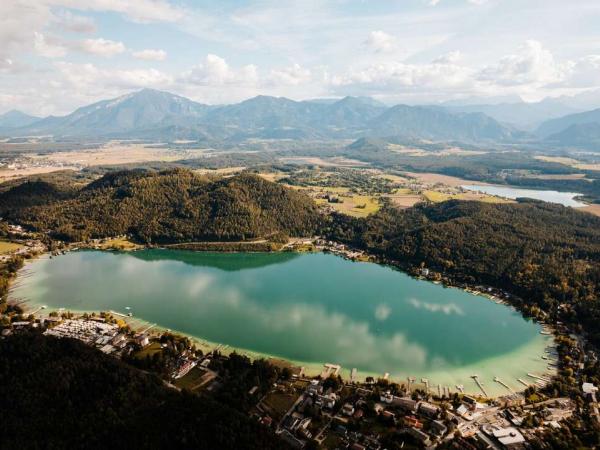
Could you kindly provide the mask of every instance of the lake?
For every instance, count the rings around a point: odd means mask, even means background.
[[[547,202],[556,203],[572,207],[583,207],[587,205],[574,199],[582,194],[577,193],[552,191],[553,190],[537,190],[516,188],[514,187],[489,185],[462,185],[461,187],[468,190],[482,192],[488,194],[511,199],[522,198],[528,198],[540,200]]]
[[[528,379],[527,372],[544,373],[548,364],[540,358],[551,339],[540,333],[540,326],[526,320],[511,308],[463,291],[412,278],[401,272],[377,264],[352,262],[330,254],[268,253],[223,254],[153,249],[130,253],[79,251],[50,259],[46,257],[28,263],[11,294],[12,299],[28,299],[32,307],[44,304],[51,310],[61,308],[76,311],[110,310],[125,312],[129,306],[135,317],[211,342],[262,355],[271,355],[299,363],[315,373],[326,362],[342,365],[346,373],[356,367],[361,379],[368,375],[381,376],[387,372],[393,380],[404,381],[407,376],[428,377],[431,383],[449,386],[455,391],[455,384],[463,384],[467,392],[479,392],[470,375],[478,374],[490,394],[507,393],[493,378],[497,376],[516,390],[522,388],[516,378]]]

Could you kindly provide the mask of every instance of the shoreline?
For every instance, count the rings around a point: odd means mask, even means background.
[[[160,335],[162,332],[169,331],[175,334],[187,337],[199,348],[206,354],[218,349],[220,351],[226,355],[233,352],[247,356],[252,359],[263,359],[277,361],[283,361],[297,367],[304,367],[304,373],[308,376],[316,376],[323,372],[323,365],[328,362],[308,362],[296,361],[277,355],[267,354],[238,347],[232,347],[226,344],[220,344],[192,334],[154,324],[151,335]],[[502,397],[517,392],[522,392],[525,388],[517,377],[514,381],[512,377],[506,380],[512,387],[504,389],[500,386],[496,386],[493,379],[485,379],[485,386],[494,391],[494,394],[485,398],[493,398]],[[475,383],[467,375],[458,380],[454,379],[452,383],[445,382],[443,387],[449,390],[447,392],[459,392],[458,386],[464,386],[464,393],[469,393],[475,396],[483,397],[481,391]],[[474,289],[465,288],[465,287],[444,284],[444,287],[449,287],[458,289],[478,297],[484,297],[496,303],[504,306],[508,306],[516,312],[522,317],[526,319],[518,309],[503,300],[495,300],[493,295],[489,295],[485,292],[479,292]],[[406,379],[399,375],[392,376],[390,381],[406,385],[408,378],[415,378],[418,380],[412,383],[412,389],[424,389],[425,385],[419,382],[419,378],[429,378],[433,375],[432,384],[435,380],[435,376],[430,371],[428,373],[415,376],[410,374]],[[153,324],[140,317],[122,317],[123,313],[116,311],[111,311],[114,317],[118,316],[134,329],[133,323],[135,325],[135,329],[139,330]],[[392,264],[388,261],[381,261],[372,255],[370,262],[386,266],[394,270],[399,270],[411,277],[425,281],[433,282],[436,284],[441,284],[441,282],[435,282],[425,277],[415,275],[396,265]],[[548,352],[549,348],[555,348],[554,339],[556,335],[556,330],[552,329],[549,333],[539,333],[550,335],[542,353],[534,357],[545,359],[544,357]],[[21,302],[21,306],[29,309],[39,308],[35,310],[37,317],[43,316],[45,311],[40,309],[38,304],[26,299],[16,299]],[[376,373],[359,371],[359,376],[361,380],[367,377],[373,377],[375,380],[386,377],[383,373]],[[557,366],[551,371],[546,369],[540,373],[534,374],[540,377],[546,377],[551,378],[557,374]],[[19,272],[15,278],[15,282],[23,278],[23,272],[26,272],[29,264],[35,260],[28,260],[24,266]],[[349,367],[342,369],[340,374],[345,381],[349,381],[351,370]],[[15,299],[12,283],[9,293],[9,302],[13,302]],[[102,311],[87,311],[67,310],[70,312],[79,314],[96,312],[97,313]],[[528,384],[532,386],[536,384],[536,379],[523,376],[527,379]],[[430,391],[434,393],[437,383],[430,385]],[[45,253],[39,258],[49,257],[49,253]],[[336,361],[329,361],[329,363],[336,364]],[[543,325],[536,322],[539,327]],[[346,259],[356,260],[351,258],[346,257]],[[453,382],[457,380],[457,385]],[[489,387],[494,385],[494,389]],[[80,245],[76,248],[81,249]],[[81,250],[88,251],[86,248]],[[443,369],[440,373],[444,373]],[[167,248],[164,250],[171,250]]]

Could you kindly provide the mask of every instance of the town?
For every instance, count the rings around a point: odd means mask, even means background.
[[[343,380],[338,374],[340,366],[326,363],[322,375],[308,378],[299,367],[287,367],[267,390],[256,385],[247,392],[252,404],[246,412],[279,435],[294,448],[347,448],[355,450],[387,448],[389,441],[397,441],[416,448],[435,448],[442,445],[458,448],[521,449],[544,428],[560,428],[562,422],[570,418],[579,406],[570,398],[545,396],[540,386],[531,385],[525,391],[495,398],[437,391],[430,388],[426,380],[407,379],[408,383],[398,384],[387,378],[374,379],[369,376],[361,383],[355,370],[351,380]],[[160,366],[151,366],[162,376],[166,385],[174,389],[210,393],[219,391],[223,382],[219,369],[230,358],[241,358],[236,354],[221,353],[223,345],[204,355],[186,338],[175,336],[169,332],[146,329],[133,330],[124,319],[109,312],[78,315],[63,311],[50,313],[40,318],[13,322],[2,330],[3,337],[32,330],[56,337],[77,339],[103,352],[128,361],[158,360],[156,355],[162,354]],[[584,382],[580,387],[589,408],[597,418],[596,386]],[[571,352],[575,357],[577,346]]]

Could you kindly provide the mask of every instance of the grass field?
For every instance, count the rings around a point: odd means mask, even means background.
[[[7,254],[15,251],[21,248],[22,246],[21,244],[5,241],[0,241],[0,254]]]
[[[265,406],[271,410],[273,418],[279,421],[291,407],[295,402],[297,397],[293,395],[285,393],[277,392],[273,392],[268,394],[262,402],[263,406]]]
[[[324,199],[316,199],[317,204],[326,204],[341,213],[356,217],[365,217],[378,211],[381,205],[377,197],[362,195],[348,195],[339,196],[340,203],[329,203]]]
[[[134,354],[134,357],[138,359],[143,359],[147,357],[145,356],[149,356],[151,357],[156,353],[163,351],[159,342],[154,342],[149,345],[143,349]]]
[[[563,157],[541,156],[536,156],[535,159],[536,159],[548,162],[552,162],[572,167],[577,169],[595,171],[600,171],[600,164],[588,164],[569,157]]]
[[[513,201],[490,195],[466,192],[464,193],[453,194],[449,194],[430,190],[426,190],[423,194],[426,199],[434,203],[446,201],[451,199],[464,200],[471,200],[484,202],[489,203],[508,203]]]
[[[203,369],[198,367],[193,367],[187,374],[181,378],[176,380],[174,384],[178,387],[182,389],[186,389],[193,390],[199,386],[203,382],[203,378],[207,372]]]
[[[117,238],[113,239],[108,239],[99,245],[101,249],[106,250],[111,250],[126,251],[135,250],[143,247],[130,241],[124,238]]]

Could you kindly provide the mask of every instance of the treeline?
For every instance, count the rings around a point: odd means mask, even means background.
[[[80,448],[93,449],[119,448],[134,449],[138,448],[157,449],[177,448],[184,449],[284,449],[286,445],[257,422],[236,410],[212,398],[174,390],[165,386],[157,376],[145,374],[78,341],[67,339],[57,339],[36,334],[23,334],[0,340],[0,402],[3,429],[0,435],[0,449],[44,448],[49,449]]]
[[[88,239],[128,234],[145,243],[169,243],[203,241],[234,241],[254,239],[282,233],[291,236],[311,235],[318,228],[321,218],[313,201],[305,195],[250,174],[244,174],[214,181],[181,168],[159,172],[141,171],[123,171],[110,173],[80,189],[68,192],[45,182],[28,182],[14,187],[0,194],[0,215],[35,231],[49,231],[54,238],[70,241],[84,241]]]
[[[485,284],[504,289],[524,299],[524,310],[540,310],[552,316],[570,321],[574,327],[585,330],[594,344],[600,347],[600,301],[600,218],[558,205],[532,201],[523,201],[517,204],[489,204],[478,202],[450,201],[433,205],[421,204],[403,211],[388,207],[365,219],[355,219],[337,214],[326,232],[330,239],[341,241],[399,262],[407,267],[423,266],[459,281],[476,284]]]

